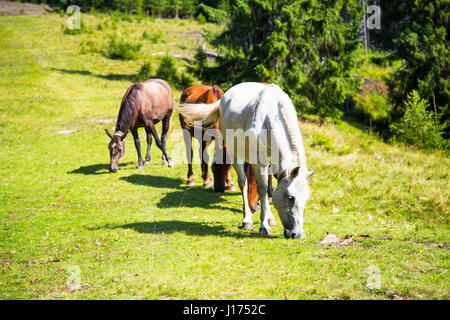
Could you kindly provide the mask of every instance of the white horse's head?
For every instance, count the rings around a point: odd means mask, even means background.
[[[303,228],[303,214],[306,203],[309,197],[310,192],[308,183],[308,179],[313,175],[315,171],[310,172],[303,170],[299,167],[295,167],[292,169],[278,172],[276,176],[278,181],[278,185],[273,194],[272,202],[278,212],[279,216],[284,228],[284,238],[296,238],[303,237],[305,234]]]

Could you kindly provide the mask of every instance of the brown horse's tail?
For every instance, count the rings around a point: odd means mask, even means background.
[[[249,206],[252,212],[255,212],[257,208],[259,197],[258,193],[257,192],[257,184],[255,174],[251,164],[250,164],[246,162],[244,164],[244,169],[245,175],[247,179],[248,185],[248,189],[247,193]]]
[[[175,107],[181,115],[182,114],[185,119],[186,127],[188,128],[194,126],[194,122],[201,122],[201,127],[205,129],[213,128],[216,124],[219,119],[220,115],[220,100],[210,104],[197,104],[181,103]]]

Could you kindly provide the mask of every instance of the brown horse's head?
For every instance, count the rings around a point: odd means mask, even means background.
[[[105,129],[106,134],[111,138],[111,140],[108,145],[109,150],[110,154],[110,165],[109,172],[117,172],[120,161],[124,154],[125,150],[124,133],[120,132],[120,131],[116,133],[113,135],[110,133],[108,129]]]

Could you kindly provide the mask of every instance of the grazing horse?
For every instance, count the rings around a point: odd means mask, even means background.
[[[276,222],[270,210],[266,180],[270,164],[278,183],[273,193],[273,202],[284,228],[284,238],[297,238],[304,235],[303,224],[303,216],[304,208],[310,193],[308,182],[314,171],[308,172],[301,134],[297,121],[297,114],[290,98],[276,84],[266,85],[259,83],[248,82],[236,85],[229,89],[218,102],[207,105],[199,105],[181,104],[178,108],[179,112],[190,121],[201,121],[206,124],[214,124],[218,122],[234,167],[238,175],[238,179],[243,199],[243,208],[244,214],[243,227],[253,230],[252,214],[248,203],[248,183],[244,168],[244,162],[251,163],[254,171],[257,184],[257,192],[261,202],[261,223],[259,231],[267,236],[272,234],[271,228]],[[248,143],[244,150],[237,148],[235,143],[246,138],[235,133],[243,133],[252,140],[253,144]],[[262,155],[261,150],[266,152]]]
[[[194,176],[192,168],[192,160],[193,156],[192,145],[192,136],[197,138],[200,146],[199,151],[201,162],[202,177],[204,181],[203,186],[206,188],[211,187],[213,183],[208,171],[208,167],[209,157],[207,149],[215,135],[208,141],[204,141],[203,137],[207,128],[202,128],[201,136],[195,136],[193,126],[187,126],[183,115],[179,114],[180,125],[183,130],[184,141],[186,146],[186,155],[188,163],[187,184],[191,186],[195,184]],[[189,87],[183,91],[180,99],[180,103],[203,104],[209,104],[220,100],[224,93],[218,86],[195,85]],[[224,192],[226,189],[231,190],[236,190],[231,179],[231,172],[230,174],[231,165],[226,163],[223,158],[218,164],[213,160],[212,168],[214,175],[214,190],[217,192]],[[225,146],[221,142],[216,140],[215,147],[216,151],[221,150],[220,152],[216,152],[216,155],[222,154],[224,157],[226,153]],[[218,123],[214,129],[218,130]],[[225,181],[228,186],[225,186]]]
[[[143,169],[143,165],[150,166],[150,150],[153,136],[158,147],[162,152],[163,164],[172,167],[174,164],[167,155],[165,146],[166,142],[167,133],[169,129],[173,110],[173,95],[172,90],[169,84],[163,80],[159,79],[151,79],[144,82],[138,82],[130,86],[127,90],[122,100],[114,135],[111,134],[108,129],[104,130],[111,140],[108,146],[110,153],[110,172],[117,172],[119,163],[125,152],[125,138],[129,130],[132,133],[138,157],[138,164],[136,169]],[[147,135],[147,154],[144,163],[142,158],[138,130],[139,127],[144,127]],[[162,131],[161,140],[159,140],[155,124],[162,120]]]

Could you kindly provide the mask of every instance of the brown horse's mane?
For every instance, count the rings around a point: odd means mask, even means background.
[[[137,110],[136,108],[138,103],[139,96],[139,92],[142,88],[142,83],[136,83],[129,87],[122,100],[116,125],[116,132],[120,131],[125,134],[126,134],[132,124],[133,116]]]

